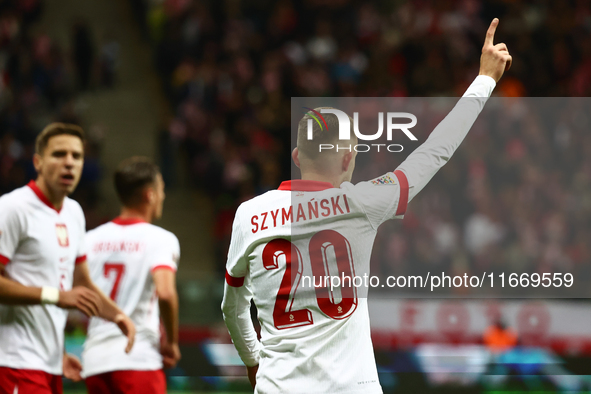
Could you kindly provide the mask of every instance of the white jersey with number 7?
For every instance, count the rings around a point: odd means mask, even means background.
[[[160,354],[160,319],[158,303],[151,272],[158,269],[170,269],[176,271],[180,252],[179,242],[174,234],[157,226],[135,219],[124,219],[118,218],[87,233],[86,239],[88,264],[92,280],[106,295],[111,297],[118,305],[134,322],[137,332],[134,346],[128,355],[124,351],[127,340],[115,324],[99,318],[91,318],[83,354],[84,376],[90,376],[120,370],[158,370],[162,368],[162,358]]]
[[[495,86],[493,78],[479,75],[450,113],[436,128],[425,142],[411,154],[396,170],[373,180],[354,185],[347,181],[336,189],[329,183],[302,180],[283,182],[278,190],[268,192],[242,204],[236,212],[226,270],[226,284],[222,309],[232,339],[244,363],[248,366],[259,365],[255,393],[381,393],[371,340],[366,287],[345,286],[333,289],[319,282],[323,276],[360,277],[368,275],[371,252],[378,227],[386,220],[403,217],[407,204],[450,158],[473,124]],[[257,307],[261,330],[260,342],[252,325],[249,311],[251,298]]]

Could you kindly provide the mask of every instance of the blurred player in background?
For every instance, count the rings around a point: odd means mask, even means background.
[[[498,20],[494,19],[489,27],[482,52],[479,75],[452,111],[435,129],[424,144],[415,150],[396,170],[374,180],[354,185],[350,183],[357,153],[345,150],[319,153],[319,142],[337,144],[338,122],[334,114],[323,115],[328,125],[325,130],[313,124],[313,141],[306,138],[309,113],[299,122],[297,145],[293,153],[294,162],[301,170],[302,179],[283,182],[277,191],[272,191],[243,203],[236,212],[227,264],[226,283],[222,308],[225,320],[234,343],[248,370],[248,375],[256,393],[381,393],[370,334],[367,298],[357,296],[357,290],[352,287],[340,286],[340,295],[330,295],[327,287],[316,287],[311,293],[317,300],[297,294],[300,278],[305,275],[326,276],[326,254],[333,250],[339,274],[348,276],[369,274],[369,261],[377,229],[386,220],[403,217],[408,203],[450,158],[473,124],[503,73],[512,61],[505,44],[492,44]],[[261,342],[257,340],[249,312],[252,298],[258,309],[258,317],[261,323]],[[319,202],[322,214],[313,216],[308,207]]]
[[[161,217],[164,198],[164,183],[158,167],[144,157],[133,157],[122,162],[115,173],[115,186],[122,205],[120,217],[89,232],[86,239],[89,266],[93,280],[132,318],[137,328],[137,339],[133,350],[128,355],[121,351],[121,345],[126,340],[113,324],[98,318],[92,318],[83,354],[84,373],[89,394],[135,393],[140,394],[166,394],[166,381],[162,368],[173,368],[180,358],[178,342],[178,298],[176,290],[176,273],[180,250],[178,239],[172,233],[149,223]],[[164,325],[166,337],[161,346],[160,333],[160,318]]]
[[[113,323],[125,338],[120,351],[131,351],[136,330],[132,322],[112,301],[96,288],[89,275],[84,247],[85,219],[80,204],[67,197],[76,188],[81,175],[84,158],[82,129],[77,125],[54,123],[46,127],[37,138],[34,165],[38,175],[36,180],[0,198],[0,394],[53,394],[62,392],[61,374],[76,381],[80,379],[81,363],[73,356],[64,354],[64,331],[68,309],[77,309],[89,316],[98,316]]]

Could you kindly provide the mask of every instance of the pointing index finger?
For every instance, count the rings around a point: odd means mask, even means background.
[[[492,46],[493,45],[494,35],[499,22],[499,18],[494,18],[489,27],[486,34],[485,43],[483,44]]]

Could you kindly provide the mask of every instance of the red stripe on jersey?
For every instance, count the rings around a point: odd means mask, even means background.
[[[162,269],[166,269],[170,270],[174,272],[176,272],[176,269],[174,267],[167,265],[157,265],[151,269],[151,272],[155,272],[157,270]]]
[[[118,217],[114,219],[113,218],[112,222],[119,225],[131,225],[141,223],[147,223],[146,221],[140,218],[124,218]]]
[[[399,181],[400,187],[400,196],[396,213],[396,216],[400,215],[404,215],[407,209],[409,193],[409,187],[407,178],[405,174],[400,170],[396,170],[394,173]]]
[[[234,277],[229,274],[227,270],[226,271],[225,278],[228,285],[232,287],[242,287],[244,283],[244,277]]]
[[[75,263],[76,265],[84,262],[85,260],[86,262],[87,256],[85,255],[80,255],[82,256],[78,256],[75,260]]]
[[[35,181],[31,180],[28,184],[28,185],[41,201],[49,207],[59,213],[60,213],[61,209],[58,210],[41,190],[40,190]]]
[[[319,181],[300,180],[283,181],[277,190],[298,191],[319,191],[335,187],[331,183]]]
[[[6,265],[7,264],[11,261],[10,260],[9,258],[5,256],[0,254],[0,264]]]

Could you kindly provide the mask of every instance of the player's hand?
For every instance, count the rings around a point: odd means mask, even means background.
[[[247,365],[247,370],[248,378],[251,384],[253,389],[255,388],[256,384],[256,376],[258,369],[259,366],[257,365],[253,367],[248,367]]]
[[[80,361],[76,356],[66,353],[63,357],[63,373],[64,377],[73,381],[78,382],[82,380],[81,371],[82,373],[82,365]]]
[[[163,365],[165,369],[174,368],[178,362],[181,358],[180,350],[178,344],[170,344],[166,342],[161,344],[161,353],[163,357]]]
[[[101,301],[99,295],[94,291],[82,286],[77,286],[69,291],[60,291],[57,306],[64,309],[78,309],[88,317],[97,316],[101,308]]]
[[[512,62],[512,58],[508,51],[507,46],[503,43],[501,43],[494,45],[494,35],[500,19],[494,18],[488,29],[482,50],[482,53],[480,61],[480,70],[479,75],[486,75],[492,77],[497,82],[499,81],[505,71],[511,67]]]
[[[135,338],[136,330],[135,326],[132,320],[126,315],[122,313],[120,313],[114,318],[113,322],[117,324],[119,328],[122,332],[128,339],[128,343],[125,350],[126,354],[130,352],[133,346]]]

